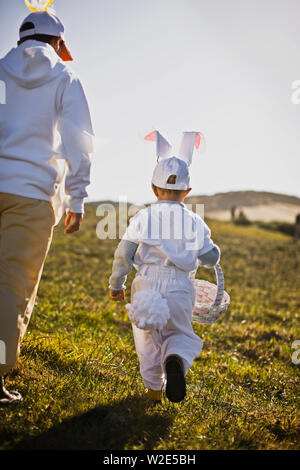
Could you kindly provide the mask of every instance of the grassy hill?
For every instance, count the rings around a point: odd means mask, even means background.
[[[290,223],[294,223],[296,215],[300,212],[300,198],[293,196],[268,192],[248,191],[238,191],[234,192],[221,193],[210,196],[192,196],[186,200],[191,204],[204,204],[205,212],[207,216],[222,220],[231,220],[231,208],[236,206],[236,216],[242,210],[248,219],[254,221],[264,221],[268,222],[275,221],[282,221]]]
[[[276,203],[294,205],[300,208],[300,198],[283,194],[267,192],[251,191],[236,191],[234,192],[220,193],[210,196],[205,195],[193,196],[186,199],[186,202],[195,204],[198,203],[205,204],[205,209],[209,212],[216,210],[230,210],[233,205],[247,207],[263,205],[272,205]]]
[[[220,245],[227,289],[233,302],[222,319],[213,326],[195,325],[195,331],[204,339],[204,348],[187,377],[187,398],[182,404],[172,404],[165,399],[162,404],[153,405],[144,399],[144,390],[138,367],[130,325],[123,302],[114,304],[107,296],[107,284],[117,240],[98,240],[95,230],[98,219],[95,214],[95,205],[88,208],[81,232],[71,236],[64,236],[62,226],[56,228],[54,241],[46,263],[33,318],[23,344],[20,360],[16,368],[7,379],[8,387],[19,389],[25,399],[20,406],[0,410],[0,449],[296,449],[299,445],[299,367],[292,362],[292,342],[300,338],[299,324],[300,246],[292,243],[290,237],[255,227],[239,227],[226,222],[214,221],[210,223],[214,240]],[[212,271],[202,269],[197,276],[213,281]],[[133,275],[128,280],[127,302]]]
[[[281,221],[289,223],[294,223],[296,215],[300,212],[300,198],[283,194],[267,192],[251,191],[236,191],[234,192],[220,193],[213,195],[202,195],[187,197],[186,204],[200,204],[204,205],[204,212],[206,216],[217,219],[227,221],[231,220],[231,207],[236,206],[236,217],[241,209],[250,221],[263,221],[268,222],[277,221]],[[90,203],[95,207],[99,204],[106,203],[116,205],[116,202],[110,201],[101,201]]]

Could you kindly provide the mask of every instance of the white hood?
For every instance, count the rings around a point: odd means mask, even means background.
[[[54,50],[50,45],[33,40],[26,41],[16,48],[12,49],[0,62],[0,63],[6,72],[12,79],[16,81],[18,85],[24,88],[30,89],[39,87],[55,79],[66,67]]]

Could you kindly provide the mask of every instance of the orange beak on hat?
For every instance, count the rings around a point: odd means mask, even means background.
[[[63,39],[60,48],[60,54],[59,52],[60,58],[64,61],[73,61],[73,57],[72,57],[71,53],[67,47]]]

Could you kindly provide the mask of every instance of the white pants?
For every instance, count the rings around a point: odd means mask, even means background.
[[[162,295],[167,300],[170,311],[170,318],[165,328],[161,332],[139,329],[133,324],[132,326],[136,350],[139,358],[140,366],[140,372],[146,388],[154,390],[161,390],[164,384],[165,372],[164,364],[167,357],[174,354],[180,357],[183,360],[185,375],[192,365],[194,360],[201,352],[203,344],[202,340],[194,333],[191,322],[192,318],[192,312],[195,300],[195,289],[193,284],[189,277],[189,273],[186,273],[176,268],[153,265],[143,265],[139,270],[132,284],[131,291],[131,298],[133,298],[134,293],[145,288],[150,288],[159,291]]]

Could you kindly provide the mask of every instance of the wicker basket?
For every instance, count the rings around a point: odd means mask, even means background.
[[[216,285],[204,280],[192,279],[196,289],[196,300],[194,310],[193,309],[192,321],[202,324],[210,324],[215,323],[226,310],[230,303],[230,297],[224,289],[224,278],[221,266],[218,264],[214,267],[217,281],[217,285]]]

